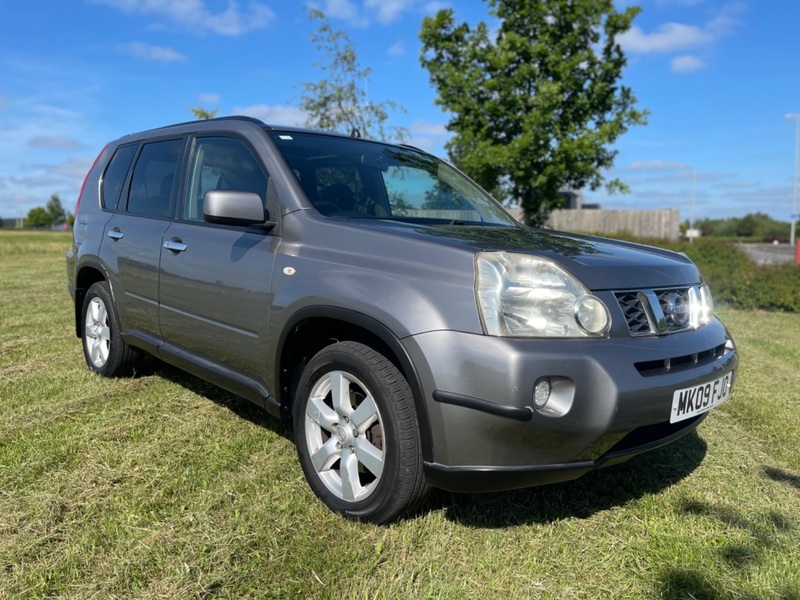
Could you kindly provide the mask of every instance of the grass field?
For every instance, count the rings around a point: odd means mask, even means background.
[[[133,379],[107,380],[89,374],[74,332],[63,259],[70,238],[63,234],[0,231],[0,599],[53,597],[236,598],[300,597],[321,598],[765,598],[800,599],[800,315],[718,310],[740,345],[741,365],[732,399],[712,413],[697,433],[667,447],[570,483],[508,493],[465,495],[436,492],[422,512],[395,525],[382,527],[345,521],[324,508],[306,486],[292,446],[290,428],[245,401],[159,363]]]

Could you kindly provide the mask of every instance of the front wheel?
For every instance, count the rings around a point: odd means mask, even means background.
[[[410,389],[404,377],[388,359],[367,346],[354,342],[340,342],[324,348],[308,363],[301,377],[294,406],[294,431],[300,463],[311,488],[329,508],[348,517],[378,523],[394,520],[422,501],[429,489],[424,477],[418,422]]]

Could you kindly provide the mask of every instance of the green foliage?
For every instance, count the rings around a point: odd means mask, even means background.
[[[53,225],[60,225],[66,222],[67,218],[67,214],[58,195],[52,194],[45,208],[50,219],[50,223]]]
[[[731,217],[724,219],[703,219],[695,223],[695,228],[700,230],[703,237],[719,237],[740,238],[745,237],[757,241],[780,239],[781,240],[788,240],[790,236],[790,226],[789,222],[776,221],[766,214],[762,213],[751,213],[741,217]],[[684,231],[688,228],[688,221],[681,226]]]
[[[218,114],[218,109],[208,110],[201,107],[195,107],[190,109],[194,115],[196,119],[200,120],[204,120],[213,118]]]
[[[327,76],[319,81],[304,83],[299,107],[308,114],[306,124],[310,127],[349,135],[356,131],[362,136],[385,140],[405,141],[408,132],[402,127],[386,127],[390,111],[400,110],[405,113],[405,108],[390,100],[375,103],[368,99],[366,90],[372,69],[360,66],[355,49],[347,33],[341,30],[334,30],[325,14],[318,9],[309,9],[308,16],[310,21],[319,23],[317,30],[310,35],[310,39],[316,46],[322,57],[315,65],[323,70]]]
[[[74,217],[64,209],[60,199],[58,195],[52,194],[45,207],[36,207],[30,210],[25,220],[25,226],[29,228],[43,228],[74,222]]]
[[[438,93],[437,103],[452,115],[447,127],[454,135],[446,145],[451,158],[458,166],[499,199],[518,200],[532,222],[542,222],[549,211],[561,205],[560,189],[596,189],[605,183],[611,192],[626,189],[620,180],[604,181],[603,170],[612,166],[617,152],[609,147],[632,125],[645,124],[647,112],[635,109],[636,99],[631,89],[619,84],[626,59],[616,39],[629,28],[640,9],[633,6],[617,13],[612,0],[548,0],[530,3],[517,0],[489,0],[490,14],[500,22],[497,30],[482,22],[473,29],[466,23],[456,25],[452,8],[424,19],[420,36],[423,45],[420,59]]]
[[[25,219],[25,226],[29,228],[38,228],[49,227],[52,223],[51,218],[47,210],[43,207],[39,206],[34,208],[29,211],[27,216]]]
[[[715,302],[747,310],[756,309],[774,311],[800,312],[800,267],[791,264],[779,265],[759,265],[754,262],[730,240],[707,238],[700,238],[691,243],[680,241],[671,242],[663,240],[644,240],[625,237],[625,239],[662,247],[684,253],[693,260],[711,289]]]

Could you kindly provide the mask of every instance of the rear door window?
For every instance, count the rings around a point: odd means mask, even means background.
[[[172,216],[174,209],[174,191],[176,184],[176,175],[183,145],[182,139],[145,143],[135,165],[130,185],[127,206],[127,211],[134,214],[157,217],[167,217]]]

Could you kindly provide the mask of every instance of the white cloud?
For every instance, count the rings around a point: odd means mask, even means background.
[[[32,147],[42,149],[49,149],[72,150],[79,149],[83,146],[78,141],[62,136],[39,136],[30,140],[29,145]]]
[[[361,4],[354,0],[322,0],[318,2],[310,2],[309,6],[321,10],[328,18],[343,21],[353,27],[366,27],[372,22],[377,22],[384,25],[394,22],[404,13],[422,7],[420,0],[364,0]],[[436,1],[428,4],[434,4],[442,8],[450,5],[443,2]],[[424,12],[429,13],[429,9],[424,5]]]
[[[43,168],[52,168],[54,172],[79,184],[82,182],[95,160],[95,156],[70,156],[62,163],[53,167],[43,166]]]
[[[659,5],[672,4],[676,4],[682,6],[694,6],[701,3],[706,0],[656,0],[656,4]]]
[[[411,126],[409,130],[412,135],[429,136],[433,136],[446,135],[447,133],[446,125],[441,123],[432,123],[421,120],[417,120]]]
[[[628,170],[639,171],[657,171],[680,170],[689,168],[689,165],[680,162],[659,160],[654,160],[652,161],[635,161],[628,166]]]
[[[151,14],[163,17],[180,26],[201,33],[209,32],[229,36],[238,36],[253,30],[265,28],[276,20],[275,13],[266,5],[252,1],[245,11],[240,10],[238,3],[232,0],[228,2],[228,6],[225,11],[214,13],[206,5],[205,0],[93,0],[94,2],[114,7],[128,13]]]
[[[672,59],[671,64],[671,69],[672,71],[681,73],[692,72],[703,69],[707,66],[704,61],[692,55],[682,55]]]
[[[173,49],[168,47],[155,46],[139,42],[134,42],[126,44],[120,45],[119,49],[123,52],[132,56],[146,60],[162,62],[166,62],[185,61],[186,57]]]
[[[246,107],[234,107],[233,114],[249,116],[257,118],[268,124],[282,125],[287,126],[305,126],[308,114],[303,111],[295,107],[279,105],[271,106],[263,104],[259,104]]]
[[[703,26],[690,25],[672,22],[663,24],[655,32],[647,33],[637,26],[633,26],[630,30],[619,36],[618,41],[626,52],[637,53],[674,52],[689,48],[713,44],[722,37],[731,34],[739,24],[736,16],[744,10],[744,5],[740,3],[733,3],[725,6],[711,19]]]
[[[426,15],[433,15],[437,13],[441,10],[453,8],[452,4],[450,2],[437,0],[432,0],[434,1],[429,2],[424,5],[423,10]]]
[[[739,190],[743,190],[757,188],[761,186],[760,182],[750,181],[740,181],[736,182],[718,184],[714,186],[721,189]]]
[[[0,190],[5,190],[0,196],[0,214],[5,218],[13,218],[24,217],[32,207],[45,205],[51,194],[59,195],[66,209],[71,211],[83,180],[95,157],[70,157],[59,164],[25,164],[17,165],[18,175],[4,177],[0,177]]]
[[[389,56],[396,57],[402,56],[406,54],[405,44],[401,41],[396,43],[388,48],[387,53]]]
[[[619,42],[625,51],[633,53],[669,52],[711,43],[714,38],[710,33],[699,27],[675,23],[665,23],[656,32],[648,34],[638,27],[634,26],[619,37]]]
[[[361,16],[358,6],[350,0],[326,0],[320,9],[328,18],[345,21],[354,26],[362,27],[368,24],[365,19]]]
[[[365,0],[364,5],[366,9],[375,13],[379,23],[386,24],[392,22],[397,19],[402,12],[409,9],[416,3],[415,0]]]
[[[220,94],[210,93],[203,93],[198,95],[198,102],[206,104],[217,104],[220,102],[221,98]]]
[[[445,123],[433,123],[421,120],[416,120],[409,128],[410,139],[409,144],[438,155],[444,154],[444,145],[451,134],[447,131]]]
[[[714,172],[699,172],[685,171],[683,172],[668,173],[662,175],[647,177],[641,183],[674,183],[678,182],[689,183],[693,181],[697,183],[703,182],[710,183],[721,181],[728,180],[736,176],[732,173],[718,171]]]

